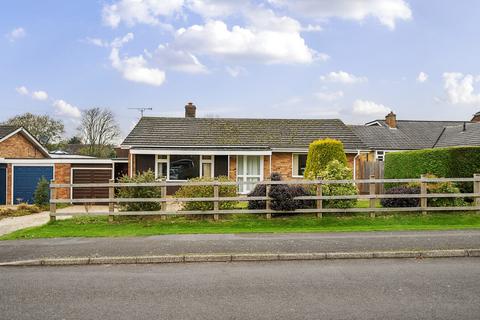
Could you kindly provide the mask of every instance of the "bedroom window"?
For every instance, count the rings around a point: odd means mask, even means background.
[[[263,172],[262,163],[263,156],[256,156],[239,155],[237,158],[237,181],[242,182],[257,182],[262,180],[262,176]],[[239,193],[249,193],[254,188],[255,184],[244,184],[239,186]]]

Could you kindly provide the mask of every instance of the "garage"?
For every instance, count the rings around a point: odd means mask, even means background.
[[[4,165],[0,165],[0,205],[5,205],[6,203],[6,196],[7,186],[6,188],[7,182],[7,177],[6,166]]]
[[[102,167],[93,167],[87,165],[72,167],[72,184],[107,183],[112,179],[112,169],[111,165],[106,166]],[[73,188],[72,193],[73,199],[87,199],[104,198],[108,198],[108,188]]]
[[[43,177],[49,181],[53,178],[53,166],[21,166],[15,165],[13,168],[13,203],[16,204],[23,203],[27,203],[32,204],[34,201],[34,193],[38,183],[42,177]]]

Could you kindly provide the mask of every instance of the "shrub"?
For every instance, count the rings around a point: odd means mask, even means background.
[[[44,207],[48,205],[50,196],[49,184],[48,180],[44,177],[42,177],[39,181],[34,192],[34,202],[37,206]]]
[[[292,198],[299,196],[306,196],[311,194],[302,186],[294,185],[278,184],[280,185],[272,185],[270,188],[269,197],[271,197],[271,209],[278,211],[293,211],[296,209],[311,207],[313,202],[306,200],[295,200]],[[266,185],[258,185],[247,195],[249,197],[266,196]],[[256,200],[248,201],[248,209],[266,209],[266,201]],[[270,181],[281,181],[283,177],[278,173],[273,173],[270,177]]]
[[[326,138],[328,139],[319,140],[315,141],[310,144],[304,176],[309,179],[315,179],[321,176],[321,173],[331,161],[336,160],[342,164],[347,166],[347,160],[345,152],[343,146],[342,142],[332,139]]]
[[[423,174],[433,174],[439,177],[471,177],[476,173],[480,173],[480,147],[452,147],[448,148],[440,148],[401,152],[389,153],[385,160],[385,179],[418,178]],[[458,183],[461,192],[472,192],[473,188],[473,183]]]
[[[420,202],[420,198],[408,198],[390,199],[386,198],[381,200],[381,205],[384,207],[418,207]],[[387,189],[384,194],[420,194],[420,187],[416,186],[398,186]]]
[[[122,187],[118,189],[117,194],[119,198],[161,198],[161,187]],[[156,211],[160,210],[161,206],[161,202],[134,202],[132,203],[122,203],[120,206],[120,210],[125,211]],[[155,182],[155,174],[150,170],[143,173],[133,176],[135,177],[124,176],[118,180],[121,183],[142,183]]]
[[[214,197],[214,186],[212,185],[206,186],[184,185],[173,195],[178,198],[187,198],[210,197]],[[214,204],[212,201],[207,202],[205,201],[194,201],[192,202],[187,202],[183,203],[183,210],[200,210],[202,211],[213,210]],[[237,194],[237,187],[234,185],[229,185],[225,186],[219,186],[219,197],[235,197]],[[222,201],[218,203],[220,209],[232,209],[237,205],[237,201]],[[191,182],[212,182],[216,179],[208,178],[194,178],[189,180]],[[223,176],[217,178],[216,181],[223,182],[232,181]]]
[[[257,184],[253,190],[246,196],[249,197],[257,197],[266,196],[266,185],[262,184]],[[250,200],[252,201],[248,201],[248,209],[254,210],[255,209],[265,209],[266,207],[266,201],[256,200]],[[270,175],[270,180],[273,181],[281,181],[282,179],[281,174],[275,172]]]
[[[439,194],[442,193],[448,194],[449,193],[460,193],[460,189],[451,182],[441,182],[437,183],[427,183],[427,193]],[[466,204],[463,198],[428,198],[428,205],[434,207],[460,206],[465,206]],[[437,178],[436,176],[431,174],[427,174],[426,177],[429,178]]]
[[[343,163],[337,160],[333,160],[327,165],[323,171],[320,171],[320,176],[325,180],[345,180],[352,179],[352,170]],[[354,183],[348,183],[346,184],[325,184],[322,189],[322,194],[326,196],[341,195],[357,195],[358,191]],[[356,198],[349,200],[324,200],[322,205],[326,208],[351,208],[355,206],[357,202]]]

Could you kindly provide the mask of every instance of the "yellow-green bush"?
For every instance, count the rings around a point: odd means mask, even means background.
[[[346,156],[342,142],[334,139],[326,138],[327,139],[318,140],[314,141],[310,144],[307,159],[306,167],[304,176],[309,179],[315,179],[320,177],[321,173],[327,166],[331,161],[336,160],[342,164],[346,166],[347,164],[347,160]]]
[[[214,186],[212,185],[203,186],[193,185],[184,185],[175,193],[174,197],[179,198],[195,198],[214,197]],[[214,204],[212,201],[192,201],[192,202],[183,202],[183,210],[192,211],[200,210],[202,211],[213,210]],[[219,197],[235,197],[237,194],[237,189],[236,185],[229,185],[225,186],[219,186]],[[188,180],[191,182],[212,182],[216,181],[223,182],[229,182],[228,177],[222,176],[215,179],[209,178],[195,178]],[[238,201],[222,201],[218,203],[220,209],[232,209],[237,205]]]

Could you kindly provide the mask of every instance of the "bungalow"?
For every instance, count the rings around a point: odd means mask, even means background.
[[[50,154],[25,128],[1,125],[0,130],[0,205],[10,205],[24,202],[33,203],[33,196],[39,180],[43,177],[49,180],[54,178],[59,183],[83,183],[108,182],[114,175],[114,162],[110,159],[99,159],[81,156]],[[57,190],[57,197],[62,198],[68,198],[72,195],[74,199],[108,197],[108,190],[100,188],[82,188],[72,189],[66,188]]]
[[[383,161],[386,153],[397,151],[414,150],[450,146],[459,146],[480,145],[480,111],[469,121],[441,121],[419,120],[397,120],[396,115],[391,111],[384,119],[371,121],[363,125],[350,125],[349,127],[362,141],[371,151],[364,160],[371,161]]]
[[[168,181],[182,181],[192,178],[226,176],[238,181],[260,181],[268,178],[271,172],[280,172],[285,179],[303,178],[309,144],[315,140],[329,137],[343,142],[349,164],[355,169],[356,158],[362,150],[367,150],[365,144],[340,119],[257,119],[235,118],[196,118],[196,105],[190,103],[185,106],[185,118],[163,117],[142,117],[138,123],[122,143],[121,147],[128,150],[129,176],[149,170],[155,172],[156,178]],[[242,185],[240,193],[250,192],[251,185]],[[169,188],[169,193],[173,192],[173,188]]]

